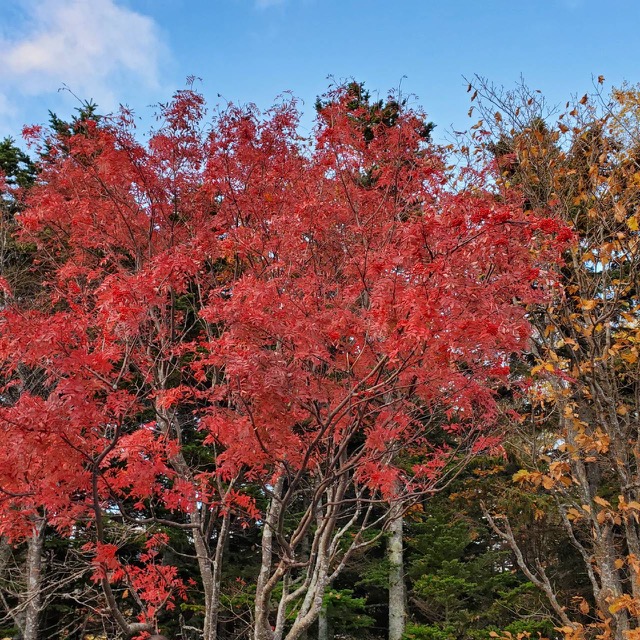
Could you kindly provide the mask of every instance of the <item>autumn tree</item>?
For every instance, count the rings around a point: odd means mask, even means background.
[[[530,317],[534,327],[532,380],[527,407],[539,441],[529,448],[529,461],[514,479],[554,499],[556,517],[563,525],[567,539],[581,555],[591,586],[587,599],[578,599],[573,613],[557,598],[550,569],[540,561],[530,562],[521,556],[521,565],[548,595],[567,634],[582,634],[592,626],[617,639],[637,636],[640,589],[637,561],[640,556],[638,521],[639,497],[637,421],[638,411],[638,209],[638,128],[637,91],[632,88],[613,92],[610,101],[600,93],[584,97],[551,118],[538,94],[526,90],[513,94],[500,93],[479,80],[476,87],[484,101],[484,125],[477,130],[495,130],[489,145],[485,136],[483,146],[496,156],[504,187],[519,185],[532,212],[553,216],[569,225],[575,237],[560,266],[561,288],[551,303],[531,310]],[[494,520],[495,530],[517,550],[519,543],[507,521]]]
[[[204,606],[203,639],[217,638],[226,544],[233,528],[257,527],[261,530],[260,567],[255,586],[253,631],[256,640],[298,639],[319,616],[326,590],[354,553],[372,543],[396,516],[388,504],[404,510],[426,493],[435,492],[468,457],[495,444],[494,426],[500,415],[495,391],[508,383],[510,362],[526,347],[530,332],[524,308],[544,298],[560,224],[524,213],[517,195],[497,198],[489,172],[466,170],[464,188],[449,172],[443,150],[424,146],[424,114],[399,108],[390,127],[376,108],[354,106],[348,90],[339,86],[325,99],[310,150],[301,145],[295,101],[285,101],[263,116],[253,108],[230,107],[206,124],[203,98],[188,88],[160,107],[159,126],[144,145],[135,136],[131,114],[85,121],[80,131],[30,130],[32,141],[46,159],[18,220],[17,239],[35,244],[45,273],[41,305],[30,309],[11,303],[10,284],[0,320],[0,353],[7,376],[6,393],[20,387],[20,367],[38,371],[43,382],[37,394],[26,388],[0,410],[1,531],[12,541],[29,535],[31,519],[44,508],[51,526],[66,536],[82,535],[109,615],[125,637],[156,629],[159,616],[186,596],[187,584],[167,559],[172,532],[182,532],[195,557]],[[142,537],[142,546],[131,552],[129,533]],[[365,120],[373,135],[361,135]]]

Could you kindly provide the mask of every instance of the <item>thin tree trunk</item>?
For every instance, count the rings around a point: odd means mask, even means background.
[[[42,606],[43,557],[45,534],[45,519],[39,516],[34,524],[33,534],[27,540],[27,554],[26,579],[24,631],[23,640],[38,640],[40,618]]]
[[[211,574],[212,582],[211,596],[207,606],[208,623],[205,628],[209,635],[204,634],[204,640],[216,640],[218,635],[218,622],[220,606],[220,600],[222,569],[222,565],[224,553],[229,536],[230,520],[230,516],[227,512],[223,517],[221,525],[218,531],[218,535]]]
[[[202,530],[201,517],[196,506],[191,514],[191,521],[198,526],[193,530],[194,540],[194,544],[201,576],[205,598],[205,615],[203,633],[203,640],[215,640],[217,627],[217,602],[215,602],[215,581],[209,556],[209,548],[207,542],[202,534]]]
[[[271,589],[267,589],[270,577],[273,555],[273,534],[280,515],[282,491],[284,484],[284,475],[280,475],[276,481],[272,491],[272,497],[263,527],[261,547],[262,548],[261,565],[256,586],[254,640],[272,640],[273,634],[269,619]]]
[[[328,616],[327,605],[328,604],[324,603],[320,611],[318,619],[318,640],[331,640],[330,636],[329,621]]]
[[[387,553],[389,565],[389,640],[401,640],[405,630],[406,616],[406,609],[405,605],[406,599],[404,579],[403,546],[403,516],[395,505],[392,509],[392,519],[389,530],[390,535],[387,541]]]

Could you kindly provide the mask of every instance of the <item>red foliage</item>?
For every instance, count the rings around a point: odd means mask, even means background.
[[[470,446],[497,419],[495,388],[507,382],[509,358],[526,348],[529,331],[524,307],[542,296],[543,264],[538,251],[558,229],[523,212],[518,201],[500,201],[478,174],[475,188],[454,189],[441,150],[423,144],[421,114],[405,110],[393,125],[373,124],[373,136],[366,140],[343,90],[337,90],[321,113],[312,150],[300,146],[295,103],[287,101],[262,118],[252,109],[231,108],[216,117],[208,134],[203,131],[203,99],[192,91],[182,91],[161,111],[162,125],[145,146],[135,139],[127,113],[64,140],[40,137],[48,145],[39,180],[20,219],[21,239],[37,243],[48,278],[42,297],[5,307],[0,314],[0,354],[15,398],[0,409],[0,532],[15,538],[28,532],[30,510],[45,508],[52,525],[69,532],[80,518],[90,518],[97,526],[96,561],[104,574],[121,576],[114,549],[101,538],[99,521],[108,509],[131,509],[135,515],[153,503],[173,512],[189,513],[200,503],[211,509],[235,509],[247,519],[257,515],[252,501],[236,489],[220,496],[218,484],[240,476],[268,486],[277,470],[328,477],[349,468],[355,481],[389,496],[401,480],[416,489],[433,485],[451,453],[447,445],[430,439],[436,425]],[[180,590],[174,573],[149,551],[130,572],[131,581],[152,608],[168,601],[167,589]],[[186,459],[182,448],[191,441],[208,448],[208,459]],[[417,461],[412,478],[391,463],[399,455]],[[41,380],[34,388],[25,380],[31,375]]]

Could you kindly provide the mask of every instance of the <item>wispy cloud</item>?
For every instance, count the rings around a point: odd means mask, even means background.
[[[0,37],[0,109],[8,103],[8,95],[15,102],[15,96],[40,96],[58,90],[63,84],[68,86],[79,96],[96,100],[102,107],[113,108],[122,97],[117,92],[126,86],[153,88],[158,86],[161,63],[166,54],[158,28],[154,20],[125,6],[118,0],[23,0],[20,5],[24,12],[24,19],[12,29],[10,36]]]

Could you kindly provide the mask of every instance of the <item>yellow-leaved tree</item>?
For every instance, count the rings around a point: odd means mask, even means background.
[[[513,480],[539,495],[549,517],[562,525],[568,542],[579,552],[591,591],[568,600],[542,555],[522,554],[523,536],[504,514],[488,505],[485,514],[497,534],[510,546],[522,571],[547,594],[558,620],[558,628],[568,637],[640,638],[640,254],[639,238],[640,206],[640,88],[625,87],[604,98],[599,77],[595,93],[576,100],[560,113],[547,108],[540,93],[521,87],[512,93],[499,90],[479,78],[472,82],[480,99],[481,122],[476,125],[474,137],[480,153],[492,153],[501,171],[502,187],[520,186],[525,208],[566,222],[575,236],[564,254],[554,298],[548,305],[529,310],[535,330],[526,387],[522,400],[523,425],[510,436],[522,453],[522,467]]]

